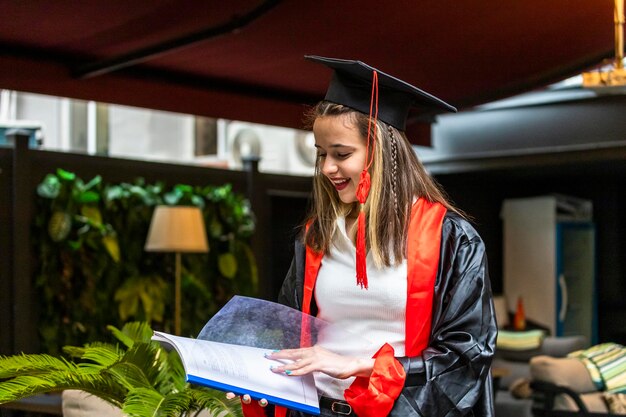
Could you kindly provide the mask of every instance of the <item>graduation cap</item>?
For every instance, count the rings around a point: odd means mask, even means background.
[[[402,131],[405,130],[407,117],[411,108],[415,108],[424,112],[432,112],[438,110],[457,112],[456,108],[436,97],[414,86],[374,68],[360,61],[330,58],[311,55],[306,55],[305,59],[325,65],[335,71],[326,94],[325,100],[338,104],[344,105],[365,114],[370,114],[372,91],[373,74],[377,72],[379,94],[378,99],[378,119]]]

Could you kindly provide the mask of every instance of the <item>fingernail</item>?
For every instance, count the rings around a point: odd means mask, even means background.
[[[272,351],[272,353],[276,353],[280,351],[281,350],[276,349]]]
[[[273,371],[275,368],[275,366],[274,365],[270,365],[269,369]]]
[[[285,374],[289,375],[293,372],[291,370],[285,370]]]

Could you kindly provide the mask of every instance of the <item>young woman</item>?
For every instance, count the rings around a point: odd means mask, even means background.
[[[377,348],[364,350],[358,340],[347,338],[341,347],[331,351],[316,345],[272,353],[272,358],[293,360],[290,364],[275,367],[273,371],[295,376],[314,372],[323,416],[451,416],[474,415],[489,416],[493,414],[490,369],[495,346],[496,328],[484,246],[481,238],[460,212],[452,206],[419,161],[403,132],[410,107],[453,110],[449,105],[423,91],[359,62],[315,57],[306,57],[333,68],[334,74],[326,98],[309,113],[318,153],[313,190],[313,204],[301,239],[296,242],[294,259],[279,296],[279,301],[330,322],[366,339]],[[291,411],[289,416],[303,415]]]

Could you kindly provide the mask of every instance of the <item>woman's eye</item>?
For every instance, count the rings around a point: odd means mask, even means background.
[[[318,159],[319,158],[323,158],[326,157],[326,154],[322,154],[321,153],[317,154]]]
[[[339,153],[338,152],[337,157],[344,159],[342,158],[347,158],[349,155],[350,157],[350,153]]]

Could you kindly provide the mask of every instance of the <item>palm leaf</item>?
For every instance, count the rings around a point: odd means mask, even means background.
[[[159,381],[166,380],[171,378],[170,369],[168,362],[168,357],[158,343],[154,342],[146,343],[141,342],[133,345],[125,354],[120,362],[129,365],[133,365],[135,370],[142,373],[147,382],[151,385],[156,386]],[[130,368],[125,371],[131,372]]]
[[[193,397],[189,392],[174,392],[164,395],[153,389],[147,388],[136,388],[128,394],[122,410],[131,417],[136,416],[146,416],[146,410],[152,410],[151,416],[168,417],[179,416],[190,409],[190,404]]]
[[[113,326],[109,325],[107,329],[112,332],[113,336],[122,343],[128,348],[132,347],[135,341],[135,339],[122,331]]]
[[[53,356],[45,354],[20,354],[12,356],[0,356],[0,379],[11,378],[20,375],[32,375],[45,374],[56,370],[72,372],[77,368],[76,364],[69,362],[62,358],[57,358]]]
[[[129,363],[119,363],[106,370],[110,375],[123,386],[129,390],[139,387],[153,388],[151,383],[144,373],[142,369],[135,364]]]
[[[118,346],[102,343],[93,343],[85,346],[85,349],[81,358],[81,359],[92,362],[103,367],[107,367],[119,362],[124,355],[125,352],[121,350]]]
[[[160,349],[158,354],[159,366],[155,365],[154,368],[158,368],[158,373],[154,374],[153,385],[156,390],[164,394],[171,392],[178,392],[186,389],[186,376],[183,372],[179,372],[179,368],[183,366],[177,363],[178,357],[170,352],[168,352],[164,349]]]
[[[228,400],[223,392],[206,388],[197,387],[191,390],[194,397],[194,403],[198,405],[198,409],[207,409],[212,417],[217,417],[243,417],[240,401],[238,397]]]
[[[153,331],[147,322],[130,322],[125,324],[121,330],[120,330],[113,326],[107,326],[107,329],[110,330],[117,339],[129,348],[136,342],[149,342],[153,334]]]
[[[167,370],[168,379],[165,384],[167,389],[180,391],[184,389],[186,385],[186,373],[183,366],[182,362],[177,352],[174,350],[167,352],[164,348],[163,352],[167,354],[165,363],[167,366],[168,372]]]
[[[0,386],[0,403],[4,403],[21,399],[37,394],[63,390],[66,389],[78,389],[86,391],[121,407],[127,391],[115,381],[105,376],[97,374],[85,375],[62,372],[51,372],[43,376],[18,376],[10,380],[2,382]]]
[[[85,351],[85,347],[71,346],[65,346],[61,349],[64,353],[72,358],[76,358],[78,359],[82,357]]]

